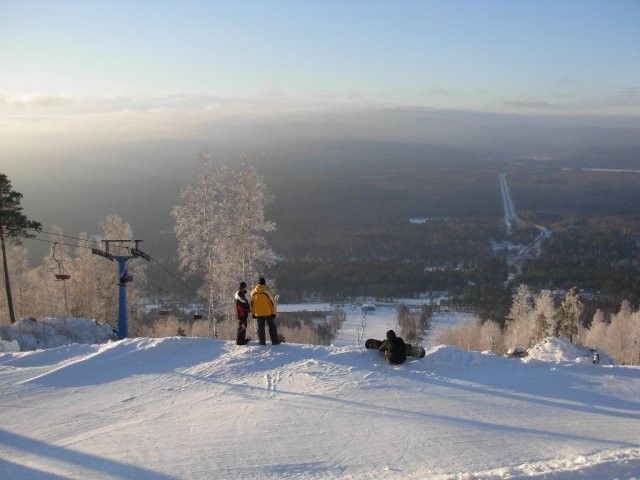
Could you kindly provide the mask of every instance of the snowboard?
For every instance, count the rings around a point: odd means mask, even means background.
[[[422,358],[425,356],[426,352],[424,348],[420,346],[416,345],[415,346],[405,342],[405,352],[408,357]],[[379,349],[383,342],[381,340],[373,339],[367,339],[365,342],[365,347],[368,349]]]

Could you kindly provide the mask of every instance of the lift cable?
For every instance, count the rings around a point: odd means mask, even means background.
[[[96,240],[94,240],[87,238],[81,238],[79,237],[62,234],[42,230],[38,232],[42,233],[56,236],[66,238],[72,239],[80,241],[93,243],[95,244],[99,244],[100,242]]]
[[[81,248],[85,248],[91,250],[93,247],[81,245],[67,243],[63,242],[59,242],[51,240],[43,239],[35,237],[28,237],[30,238],[26,238],[26,240],[34,240],[39,241],[44,243],[48,243],[62,245],[70,247]]]
[[[151,259],[152,263],[156,264],[161,268],[168,274],[176,280],[178,281],[197,296],[199,295],[197,291],[189,285],[183,280],[178,276],[176,275],[170,270],[165,266],[159,262],[159,261],[152,257]]]

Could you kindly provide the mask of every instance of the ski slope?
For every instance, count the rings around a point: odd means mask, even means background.
[[[345,307],[346,317],[332,344],[336,346],[359,345],[364,345],[364,341],[368,338],[384,339],[388,330],[397,328],[397,307],[380,307],[371,312],[364,314],[360,306],[353,305]]]
[[[508,235],[512,234],[513,224],[517,224],[521,222],[520,218],[518,217],[514,207],[506,177],[506,173],[501,173],[499,177],[501,196],[503,202],[504,212],[504,220],[507,230]]]
[[[377,353],[358,346],[330,347],[284,344],[274,347],[240,346],[221,340],[176,337],[160,339],[131,339],[100,345],[71,345],[48,350],[0,354],[0,477],[26,479],[90,478],[95,479],[284,479],[430,479],[516,478],[591,479],[640,477],[640,368],[608,367],[574,362],[554,363],[532,360],[526,362],[443,347],[431,349],[425,358],[394,367],[383,364]]]
[[[332,344],[336,346],[363,345],[366,338],[384,339],[388,330],[393,329],[400,333],[397,324],[397,307],[379,307],[365,315],[360,307],[352,305],[345,308],[347,317]],[[454,311],[435,312],[431,318],[431,328],[421,343],[426,347],[435,347],[439,337],[443,330],[467,322],[474,321],[478,318],[474,314]]]

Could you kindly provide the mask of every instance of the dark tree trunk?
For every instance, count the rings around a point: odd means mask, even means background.
[[[12,299],[7,259],[4,234],[2,225],[0,225],[0,242],[2,253],[3,266],[5,283],[8,306],[11,324],[15,324],[15,316]]]

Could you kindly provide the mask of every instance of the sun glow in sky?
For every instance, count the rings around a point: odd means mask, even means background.
[[[413,107],[535,114],[640,115],[640,3],[636,1],[475,1],[344,0],[300,1],[60,1],[0,0],[0,118],[0,126],[7,132],[86,127],[93,124],[97,128],[140,128],[145,124],[187,127],[204,119],[374,107]]]

